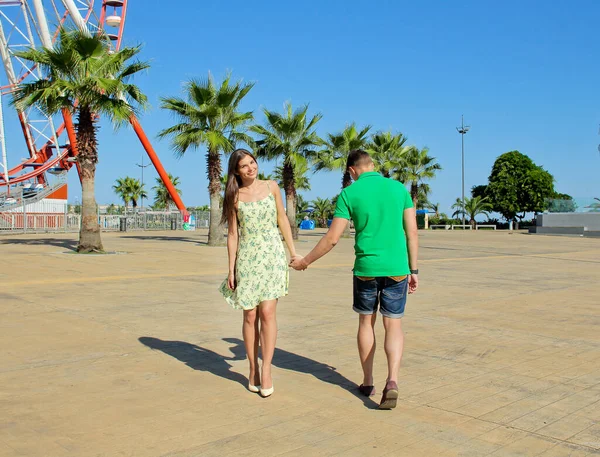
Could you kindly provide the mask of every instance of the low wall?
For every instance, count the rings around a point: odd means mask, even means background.
[[[600,231],[600,212],[590,212],[586,213],[555,213],[539,214],[537,217],[537,227],[552,228],[582,228],[586,231]]]

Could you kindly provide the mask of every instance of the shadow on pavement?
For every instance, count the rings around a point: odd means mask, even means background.
[[[139,342],[152,349],[159,350],[175,358],[184,363],[192,369],[209,372],[215,375],[241,384],[245,387],[248,381],[246,377],[231,370],[232,366],[229,361],[246,360],[246,355],[243,341],[238,338],[223,338],[224,341],[234,345],[230,349],[234,357],[227,357],[193,344],[180,341],[166,341],[151,337],[140,337]],[[361,395],[356,384],[337,372],[335,367],[311,359],[282,349],[276,348],[273,360],[273,365],[279,368],[312,375],[321,381],[338,386],[351,393],[363,402],[366,407],[375,409],[378,405],[372,399]]]

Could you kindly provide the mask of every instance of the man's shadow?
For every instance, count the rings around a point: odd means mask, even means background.
[[[151,337],[140,337],[139,342],[152,349],[161,351],[181,361],[194,370],[207,371],[217,376],[242,384],[245,388],[249,380],[241,374],[231,370],[232,366],[229,361],[246,360],[246,353],[243,341],[237,338],[223,338],[223,341],[233,344],[230,350],[234,356],[227,357],[205,348],[190,343],[179,341],[166,341]],[[273,359],[274,366],[284,369],[312,375],[321,381],[341,387],[363,401],[364,405],[369,408],[374,408],[378,406],[371,398],[361,395],[356,384],[339,373],[334,367],[276,347]]]

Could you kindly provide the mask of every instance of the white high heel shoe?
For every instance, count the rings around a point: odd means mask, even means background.
[[[261,387],[260,385],[258,386],[253,385],[249,383],[248,386],[248,390],[253,393],[259,393],[261,391],[260,387]]]
[[[270,387],[272,388],[264,389],[260,388],[260,395],[264,398],[266,398],[270,396],[274,393],[274,386]]]

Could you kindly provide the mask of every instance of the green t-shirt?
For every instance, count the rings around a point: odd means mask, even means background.
[[[385,178],[376,172],[364,172],[359,177],[357,181],[342,191],[338,198],[334,218],[352,219],[356,231],[355,244],[355,254],[354,275],[359,276],[376,277],[410,275],[406,237],[403,224],[404,209],[414,207],[410,194],[402,183],[394,180]]]

